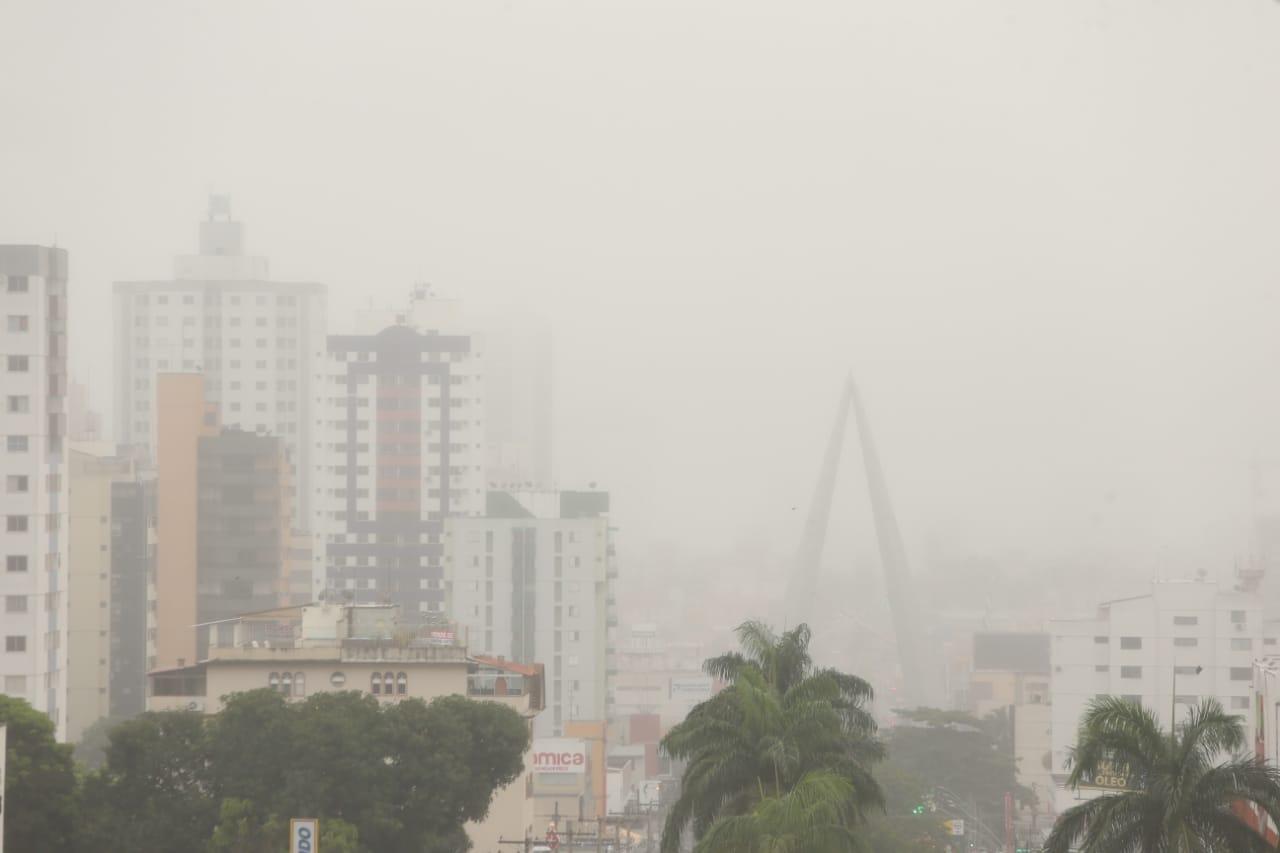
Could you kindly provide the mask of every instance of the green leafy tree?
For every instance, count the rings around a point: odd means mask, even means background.
[[[226,799],[221,804],[218,823],[208,846],[208,853],[278,853],[288,846],[289,820],[278,815],[270,815],[264,820],[252,803],[241,799]],[[338,818],[326,818],[319,821],[319,848],[326,853],[359,853],[358,833],[355,827]]]
[[[1146,853],[1244,853],[1276,850],[1235,811],[1241,805],[1255,806],[1280,824],[1280,770],[1252,758],[1222,758],[1239,752],[1247,745],[1241,717],[1226,714],[1216,700],[1206,700],[1189,712],[1183,725],[1166,734],[1150,710],[1120,698],[1106,697],[1093,701],[1082,719],[1068,784],[1077,788],[1102,771],[1123,774],[1130,788],[1083,802],[1062,814],[1045,844],[1047,853],[1126,851]]]
[[[847,827],[860,820],[866,806],[882,804],[882,794],[868,767],[882,755],[872,718],[865,708],[873,692],[864,680],[830,669],[814,668],[809,652],[810,632],[805,624],[779,636],[759,622],[746,622],[737,630],[742,651],[707,660],[705,671],[730,682],[730,686],[696,708],[663,739],[663,747],[670,756],[687,762],[680,793],[668,813],[661,844],[664,853],[678,851],[683,833],[691,827],[696,838],[704,838],[718,820],[751,815],[766,798],[782,802],[808,774],[823,770],[848,784],[848,808],[840,813]]]
[[[98,770],[105,764],[106,750],[109,745],[109,734],[112,729],[130,718],[120,716],[99,718],[83,732],[79,741],[74,745],[73,756],[75,763],[88,770]]]
[[[76,812],[76,781],[70,747],[56,743],[52,721],[21,699],[0,695],[0,725],[7,726],[6,773],[4,800],[6,850],[12,853],[59,853],[72,850],[74,820]]]
[[[878,853],[926,853],[945,850],[948,839],[942,823],[945,817],[931,810],[917,811],[927,798],[923,795],[930,790],[930,782],[896,762],[893,750],[888,748],[886,759],[876,766],[876,778],[884,793],[885,808],[882,813],[870,813],[864,834],[872,850]]]
[[[484,818],[495,790],[519,777],[530,737],[525,719],[506,706],[449,695],[428,704],[413,698],[382,706],[373,697],[355,692],[321,693],[291,704],[275,691],[261,690],[227,696],[223,712],[212,719],[189,713],[146,714],[112,729],[104,767],[86,778],[82,838],[105,853],[157,853],[190,848],[193,839],[209,840],[213,853],[254,853],[281,849],[290,817],[304,815],[320,819],[322,849],[386,853],[453,853],[467,848],[464,822]]]
[[[209,752],[204,716],[193,712],[177,711],[145,714],[112,728],[104,768],[86,777],[80,830],[82,847],[105,853],[162,853],[190,848],[193,840],[209,838],[217,818],[217,802],[209,794]]]
[[[917,780],[920,788],[908,795],[916,802],[939,787],[950,791],[966,804],[972,803],[986,822],[1002,823],[1005,793],[1012,793],[1018,803],[1031,803],[1035,793],[1017,782],[1016,766],[1008,715],[998,713],[981,720],[964,712],[919,708],[895,711],[901,721],[887,737],[887,766]]]

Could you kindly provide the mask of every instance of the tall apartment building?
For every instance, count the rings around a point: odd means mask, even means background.
[[[149,589],[148,669],[186,665],[204,658],[206,634],[195,627],[232,619],[242,614],[275,607],[290,600],[289,584],[292,571],[290,518],[292,513],[289,463],[281,439],[218,425],[216,408],[204,398],[201,374],[162,374],[158,379],[157,499],[159,504],[155,583]]]
[[[115,417],[117,442],[154,449],[157,437],[157,376],[165,372],[202,372],[206,377],[206,397],[219,408],[222,423],[244,430],[283,437],[298,471],[295,524],[302,528],[308,516],[311,491],[314,379],[325,349],[325,288],[321,284],[270,281],[265,258],[244,254],[242,223],[231,218],[226,198],[212,197],[207,219],[199,225],[199,254],[177,258],[173,278],[165,281],[132,281],[115,283]]]
[[[112,483],[111,504],[109,666],[109,715],[115,717],[130,717],[145,711],[146,695],[148,608],[148,590],[155,571],[156,541],[156,485],[154,477],[139,471],[132,479],[119,479]]]
[[[467,630],[469,646],[477,652],[522,663],[543,663],[548,683],[547,711],[538,717],[533,728],[537,737],[562,736],[573,721],[605,721],[611,715],[610,678],[616,666],[614,653],[617,619],[614,583],[617,574],[607,492],[489,493],[486,517],[451,518],[446,524],[446,579],[449,617]]]
[[[112,602],[113,528],[113,495],[117,481],[131,481],[135,476],[133,461],[115,455],[113,446],[99,442],[71,442],[69,460],[69,516],[68,520],[69,568],[67,575],[67,741],[78,742],[86,729],[110,712],[110,673],[112,614],[116,603]],[[141,620],[137,630],[141,635]]]
[[[1277,651],[1275,623],[1265,623],[1261,596],[1222,587],[1212,581],[1156,582],[1145,595],[1101,603],[1093,618],[1050,620],[1050,703],[1052,707],[1052,764],[1055,781],[1066,779],[1069,750],[1075,743],[1080,719],[1091,699],[1108,695],[1130,699],[1152,710],[1167,729],[1173,711],[1181,720],[1189,708],[1208,696],[1217,699],[1229,713],[1242,715],[1252,732],[1254,660]],[[1058,809],[1068,806],[1075,794],[1058,790]]]
[[[67,545],[66,408],[67,374],[67,251],[37,246],[0,246],[0,302],[4,325],[0,329],[0,365],[4,378],[0,429],[4,443],[0,456],[3,477],[0,504],[5,569],[0,579],[4,610],[0,617],[4,646],[0,654],[0,688],[6,694],[22,698],[50,716],[61,739],[66,737],[66,709]]]
[[[430,312],[416,311],[374,334],[330,336],[317,432],[317,492],[314,503],[312,563],[317,595],[363,603],[398,603],[406,623],[440,619],[444,605],[442,557],[445,519],[455,516],[480,516],[484,508],[482,371],[471,337],[422,319]]]
[[[280,438],[224,428],[215,434],[201,436],[198,441],[197,558],[197,618],[200,624],[224,623],[243,614],[274,608],[291,601],[289,586],[293,567],[291,555],[291,466]],[[206,649],[197,641],[197,659],[204,659]]]

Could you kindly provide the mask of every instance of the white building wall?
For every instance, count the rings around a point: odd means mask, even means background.
[[[1153,584],[1151,594],[1102,604],[1095,619],[1051,620],[1052,763],[1054,776],[1060,780],[1069,772],[1069,754],[1076,741],[1079,722],[1091,700],[1104,695],[1130,697],[1156,712],[1164,728],[1170,726],[1174,710],[1180,721],[1190,707],[1204,698],[1216,698],[1228,712],[1241,715],[1252,732],[1254,711],[1252,700],[1253,661],[1275,647],[1276,637],[1264,629],[1262,603],[1258,596],[1220,587],[1210,582],[1168,582]],[[1068,805],[1077,794],[1060,789],[1058,796]]]
[[[267,281],[265,260],[240,254],[238,222],[219,220],[202,223],[202,249],[229,253],[179,257],[174,280],[117,282],[114,291],[115,355],[115,432],[118,443],[154,449],[156,424],[155,399],[157,373],[201,371],[205,376],[207,399],[219,404],[223,425],[280,436],[286,442],[297,473],[296,524],[302,527],[310,512],[313,429],[311,405],[325,346],[326,296],[323,284]],[[235,226],[236,239],[219,241],[205,233],[210,226]]]
[[[65,679],[67,608],[65,589],[68,567],[66,542],[68,490],[66,434],[67,252],[32,246],[0,246],[0,371],[3,375],[3,398],[0,402],[0,540],[4,558],[0,578],[0,691],[24,699],[53,718],[59,738],[66,737]]]
[[[469,648],[477,653],[502,657],[524,663],[542,663],[546,669],[547,694],[546,709],[534,722],[535,737],[560,736],[570,720],[607,720],[610,655],[610,531],[607,517],[573,519],[551,518],[456,518],[446,524],[445,572],[448,614],[467,630]],[[532,569],[523,561],[517,573],[517,559],[530,553],[519,546],[523,536],[533,536]],[[518,624],[531,615],[532,626]]]
[[[481,516],[485,506],[482,358],[470,337],[406,324],[381,328],[370,334],[332,336],[328,342],[316,399],[315,481],[313,499],[313,579],[316,597],[338,595],[363,603],[390,601],[403,606],[406,621],[443,616],[442,537],[446,518]],[[400,406],[413,404],[412,416]]]

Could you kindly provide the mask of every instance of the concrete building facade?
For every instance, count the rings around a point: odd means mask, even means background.
[[[206,398],[219,407],[222,423],[248,431],[282,437],[298,470],[296,525],[304,528],[309,509],[314,419],[312,413],[317,371],[323,357],[326,328],[326,290],[322,284],[270,281],[265,258],[245,254],[242,223],[232,219],[226,198],[212,197],[207,219],[199,225],[199,253],[176,258],[173,279],[117,282],[114,289],[115,357],[115,425],[117,442],[154,451],[158,437],[158,377],[165,372],[201,372],[206,376]]]
[[[1098,696],[1117,696],[1141,703],[1157,715],[1166,729],[1174,713],[1180,719],[1203,698],[1216,698],[1229,713],[1243,715],[1250,732],[1254,725],[1253,690],[1254,660],[1276,650],[1277,639],[1274,624],[1265,624],[1261,596],[1224,587],[1211,581],[1155,582],[1148,594],[1101,603],[1096,614],[1090,618],[1053,620],[1047,625],[1051,637],[1052,773],[1059,786],[1067,775],[1069,751],[1076,741],[1079,723],[1088,703]],[[1079,794],[1059,789],[1057,808],[1062,811],[1078,796],[1090,797],[1089,790]]]
[[[442,540],[446,518],[480,515],[484,510],[483,409],[480,362],[470,337],[414,324],[414,314],[374,334],[329,337],[318,436],[312,572],[318,597],[366,603],[388,602],[400,605],[406,623],[439,619],[444,611]]]
[[[291,524],[292,510],[292,469],[283,442],[277,437],[224,428],[216,433],[198,438],[197,561],[197,619],[200,624],[223,623],[227,628],[237,616],[289,604],[293,568]],[[201,632],[197,639],[197,659],[205,658]]]
[[[131,479],[134,474],[133,461],[114,455],[114,448],[107,444],[73,442],[69,449],[69,570],[67,576],[68,627],[67,636],[67,741],[77,742],[88,727],[110,713],[110,703],[112,639],[113,490],[118,481]]]
[[[445,567],[449,617],[467,630],[473,650],[523,663],[541,662],[546,666],[548,683],[547,710],[534,725],[538,737],[562,736],[572,721],[605,721],[611,715],[609,681],[615,667],[614,653],[617,618],[613,581],[617,574],[607,492],[543,492],[523,494],[496,492],[489,495],[487,518],[451,518],[447,523]]]
[[[20,245],[0,247],[0,358],[5,383],[0,418],[2,480],[0,484],[4,570],[0,577],[4,647],[0,651],[0,691],[26,700],[53,719],[59,738],[66,735],[67,575],[69,567],[67,537],[68,492],[66,430],[67,422],[67,252],[61,249]]]
[[[119,479],[112,483],[111,508],[109,666],[109,714],[114,717],[131,717],[145,710],[148,663],[148,591],[155,573],[156,543],[156,483],[153,475],[139,471],[132,479]]]

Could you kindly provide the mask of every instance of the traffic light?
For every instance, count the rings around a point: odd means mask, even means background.
[[[912,810],[912,815],[921,815],[925,813],[925,808],[924,804],[916,804]]]

